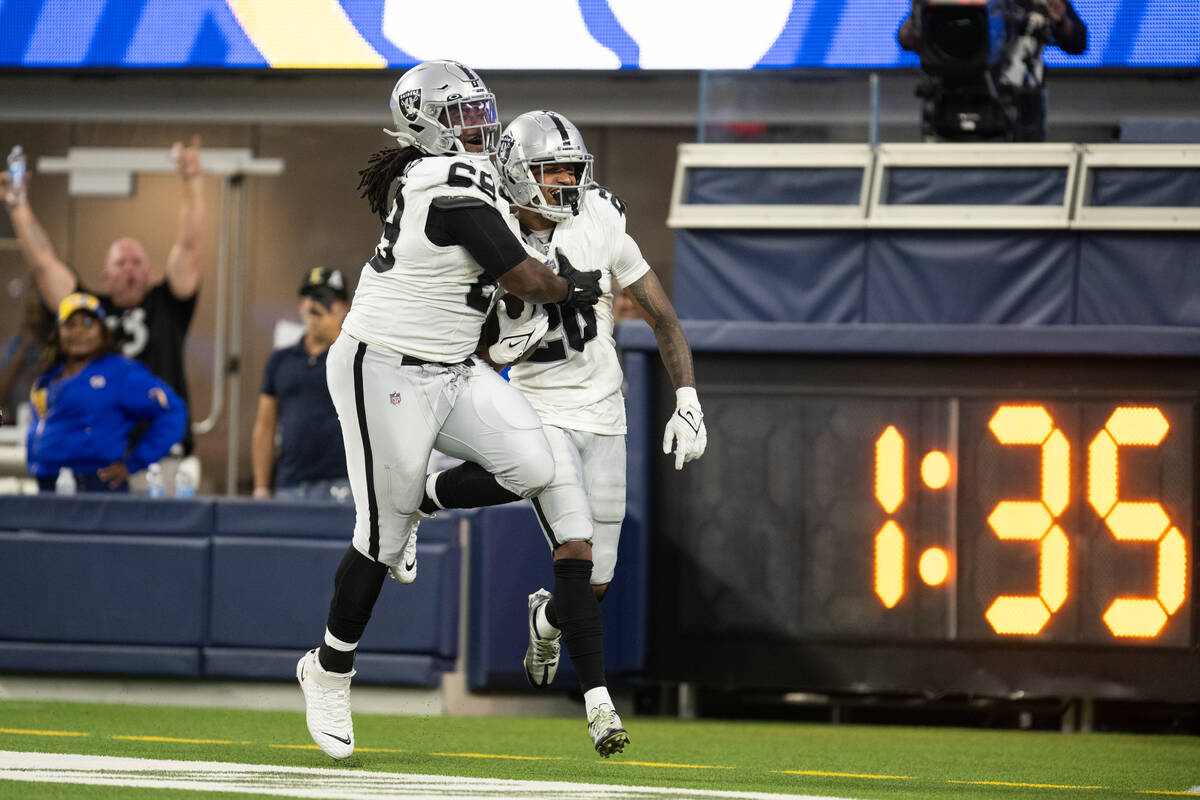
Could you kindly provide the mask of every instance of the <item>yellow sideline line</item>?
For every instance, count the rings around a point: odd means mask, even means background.
[[[49,736],[84,737],[92,735],[86,732],[53,731],[45,730],[14,729],[10,728],[0,728],[0,733],[26,735]]]
[[[617,761],[605,761],[600,763],[611,765],[626,765],[675,768],[704,769],[735,769],[731,766],[707,765],[687,764],[660,762],[652,762],[625,760]]]
[[[947,780],[947,783],[955,784],[978,785],[988,785],[1018,787],[1033,788],[1062,789],[1106,789],[1106,786],[1092,785],[1087,786],[1075,785],[1064,785],[1018,782],[996,781],[978,781],[956,780]]]
[[[833,772],[810,770],[774,770],[776,773],[829,777],[842,777],[887,780],[908,780],[915,779],[911,776],[903,776],[887,775]]]
[[[110,738],[122,740],[157,742],[184,743],[209,744],[234,744],[233,740],[180,738],[157,736],[127,735],[114,735]]]
[[[319,749],[317,745],[313,744],[307,745],[281,744],[270,744],[267,746],[271,748],[290,749],[299,749],[314,750]]]
[[[509,755],[470,753],[432,752],[428,755],[450,757],[477,758],[506,759],[513,760],[561,760],[563,757],[540,757]]]

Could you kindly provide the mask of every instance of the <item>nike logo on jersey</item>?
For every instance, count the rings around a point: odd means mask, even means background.
[[[332,738],[346,745],[351,745],[351,739],[349,736],[343,737],[327,732],[322,732],[323,734]]]

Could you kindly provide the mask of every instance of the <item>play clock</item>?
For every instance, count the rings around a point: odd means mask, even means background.
[[[678,473],[664,467],[654,473],[651,601],[652,664],[722,681],[807,688],[1080,693],[1132,696],[1199,693],[1178,677],[1199,669],[1195,565],[1196,417],[1200,402],[1200,367],[1191,359],[833,357],[701,355],[696,361],[710,443],[704,457]]]

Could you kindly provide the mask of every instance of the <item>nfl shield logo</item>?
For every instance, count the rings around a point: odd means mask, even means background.
[[[390,395],[390,401],[392,405],[399,405],[401,402],[401,394],[398,392],[392,392]]]

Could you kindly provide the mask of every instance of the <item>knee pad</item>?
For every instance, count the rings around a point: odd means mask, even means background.
[[[555,465],[553,457],[547,448],[540,451],[529,451],[519,464],[514,467],[510,474],[496,476],[501,485],[525,499],[538,495],[553,481],[555,473]]]

